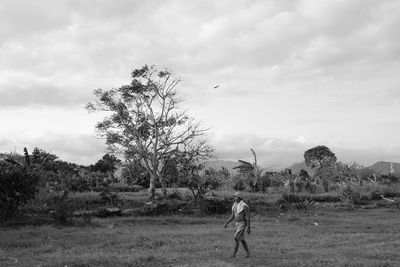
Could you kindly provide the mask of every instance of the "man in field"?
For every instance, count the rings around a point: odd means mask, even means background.
[[[239,245],[240,241],[247,254],[246,257],[250,257],[250,252],[248,248],[247,242],[245,240],[245,230],[249,234],[251,233],[250,222],[250,214],[248,205],[242,200],[242,196],[240,192],[235,192],[234,197],[235,201],[232,207],[232,213],[226,222],[223,228],[226,228],[229,223],[234,220],[236,227],[236,231],[234,235],[235,244],[233,253],[232,257],[235,258]]]

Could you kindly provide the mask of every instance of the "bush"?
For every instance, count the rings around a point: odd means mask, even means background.
[[[70,190],[74,192],[83,192],[92,190],[90,185],[92,183],[85,177],[77,176],[79,177],[72,177],[69,182]]]
[[[68,197],[68,191],[64,191],[62,192],[58,192],[51,197],[51,206],[52,210],[50,214],[57,222],[63,225],[71,224],[72,222],[73,213],[74,209],[72,202]]]
[[[290,194],[284,193],[278,201],[283,202],[281,201],[288,203],[301,203],[305,201],[316,202],[337,202],[341,201],[341,196],[334,194],[326,194],[316,195],[296,194]]]
[[[246,179],[241,176],[237,175],[233,177],[232,182],[233,184],[232,188],[237,191],[242,191],[246,189]]]
[[[317,186],[316,184],[311,182],[312,181],[307,180],[304,187],[307,192],[313,194],[315,194],[317,190]]]
[[[105,204],[109,204],[113,206],[117,205],[119,199],[117,193],[112,192],[111,188],[107,186],[105,186],[102,191],[99,195],[101,199]]]
[[[222,214],[227,212],[231,209],[232,205],[232,201],[228,199],[222,199],[216,198],[212,197],[214,198],[207,198],[203,199],[202,204],[201,202],[200,209],[206,214]]]
[[[0,216],[8,216],[13,215],[19,212],[21,207],[34,197],[38,191],[37,186],[39,181],[39,177],[36,172],[30,169],[17,165],[10,164],[6,162],[0,162]]]
[[[371,195],[362,195],[360,191],[360,187],[346,185],[343,189],[341,200],[344,204],[345,206],[350,207],[354,207],[354,205],[363,205],[368,204],[368,200],[371,200]],[[373,195],[372,198],[374,197]]]
[[[177,191],[173,191],[173,192],[167,195],[167,199],[171,199],[182,200],[184,199],[181,194]]]
[[[285,177],[282,175],[277,173],[275,174],[274,174],[270,176],[271,182],[271,187],[278,188],[284,187],[285,183]]]
[[[121,183],[113,183],[108,185],[108,187],[112,190],[110,191],[119,192],[137,192],[143,189],[143,187],[141,186],[135,185],[129,185]]]
[[[264,192],[266,192],[267,188],[271,186],[272,182],[270,176],[268,175],[264,175],[260,177],[258,181],[258,190]]]
[[[170,200],[166,201],[156,202],[146,204],[137,210],[138,215],[145,215],[149,216],[154,215],[158,215],[172,213],[179,211],[181,211],[185,208],[187,207],[187,202],[178,200]]]

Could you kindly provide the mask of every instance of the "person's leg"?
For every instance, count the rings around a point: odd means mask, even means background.
[[[236,255],[236,254],[238,250],[239,244],[239,240],[236,240],[235,238],[235,243],[233,255],[232,255],[235,259]]]
[[[246,257],[250,257],[250,252],[246,241],[244,240],[240,242],[242,242],[242,245],[245,250],[247,254]]]

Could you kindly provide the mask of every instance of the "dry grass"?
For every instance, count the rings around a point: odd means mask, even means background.
[[[76,226],[61,228],[49,225],[24,226],[16,228],[4,227],[0,228],[0,266],[400,266],[400,256],[397,251],[400,246],[400,212],[388,209],[346,211],[334,210],[325,211],[316,210],[269,213],[261,215],[253,214],[253,233],[248,239],[253,256],[249,259],[243,258],[244,252],[240,249],[237,260],[226,260],[232,249],[233,228],[225,229],[221,228],[227,216],[207,217],[179,216],[140,217],[101,219],[94,219],[93,224],[89,226]]]

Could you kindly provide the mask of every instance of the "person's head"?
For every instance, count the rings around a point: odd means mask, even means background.
[[[235,203],[236,202],[240,202],[242,199],[242,194],[239,192],[235,192],[233,196],[234,196]]]

